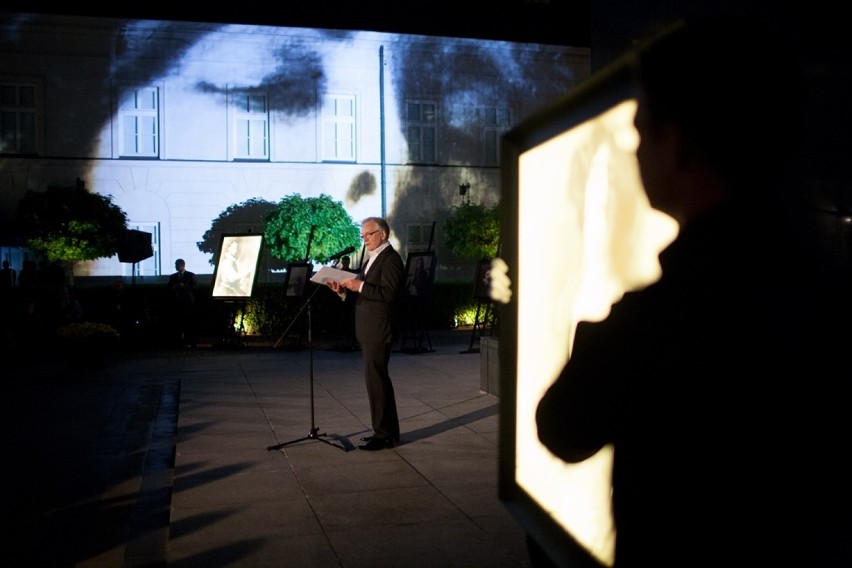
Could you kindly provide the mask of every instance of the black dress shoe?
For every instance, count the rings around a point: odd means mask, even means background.
[[[401,442],[400,441],[400,437],[398,433],[396,436],[392,436],[389,438],[392,442],[397,443]],[[361,441],[368,442],[374,438],[374,436],[365,436],[360,438]]]
[[[378,438],[372,437],[367,443],[363,445],[359,445],[358,448],[362,450],[372,451],[376,451],[384,449],[393,447],[393,440],[389,438]]]

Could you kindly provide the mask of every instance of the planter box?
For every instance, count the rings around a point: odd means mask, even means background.
[[[485,392],[499,397],[499,358],[498,347],[499,343],[497,338],[492,336],[480,337],[480,389]]]

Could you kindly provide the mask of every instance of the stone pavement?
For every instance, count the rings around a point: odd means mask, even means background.
[[[10,525],[4,558],[17,560],[9,565],[101,567],[173,566],[178,567],[439,567],[530,567],[523,531],[497,497],[498,433],[498,398],[480,390],[480,355],[469,352],[470,331],[429,332],[429,352],[395,352],[390,360],[402,427],[402,442],[392,449],[369,453],[354,448],[371,429],[359,351],[337,352],[319,344],[300,349],[273,349],[271,341],[252,342],[230,350],[202,344],[198,350],[123,351],[112,356],[99,371],[69,372],[62,361],[47,357],[12,366],[3,376],[7,492],[2,502]]]

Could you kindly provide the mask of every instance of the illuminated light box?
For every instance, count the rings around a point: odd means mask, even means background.
[[[213,299],[233,300],[238,299],[247,299],[251,297],[258,267],[263,240],[263,236],[259,234],[222,234],[214,275],[212,295]]]
[[[602,320],[626,291],[638,289],[656,281],[661,273],[657,254],[677,236],[676,221],[651,208],[641,182],[635,152],[640,138],[632,123],[636,110],[635,89],[626,57],[598,73],[565,98],[522,122],[504,136],[502,145],[501,250],[511,288],[511,299],[501,307],[499,349],[501,381],[499,487],[501,500],[532,537],[560,565],[580,566],[613,565],[616,534],[611,515],[611,488],[612,446],[581,463],[571,465],[554,456],[537,439],[535,415],[538,402],[568,361],[577,322]]]

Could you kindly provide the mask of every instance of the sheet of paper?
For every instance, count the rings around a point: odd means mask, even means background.
[[[324,266],[315,274],[310,279],[312,282],[323,285],[330,281],[334,281],[338,282],[344,280],[354,278],[356,275],[352,272],[335,268]]]

